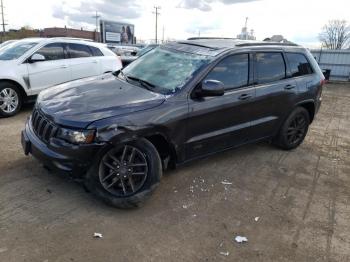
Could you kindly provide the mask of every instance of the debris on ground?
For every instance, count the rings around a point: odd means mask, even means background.
[[[100,233],[94,233],[94,238],[103,238],[103,235]]]
[[[256,217],[254,219],[257,223],[260,217]]]
[[[225,180],[221,182],[221,184],[226,185],[232,185],[232,182],[229,182]]]
[[[52,192],[52,190],[50,189],[45,190],[47,191],[47,193],[51,194]]]
[[[2,253],[7,251],[9,250],[5,247],[1,248],[0,249],[0,253]]]
[[[186,205],[181,206],[185,209],[187,209],[189,207]]]
[[[228,251],[226,252],[220,252],[220,255],[227,256],[229,256],[230,253]]]
[[[239,243],[248,242],[248,241],[247,237],[243,236],[236,236],[235,239],[236,242]]]

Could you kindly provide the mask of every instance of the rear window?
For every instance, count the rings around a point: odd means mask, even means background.
[[[88,47],[90,48],[93,55],[94,56],[103,56],[103,53],[99,50],[101,49],[91,46]]]
[[[306,75],[314,73],[310,64],[306,58],[305,55],[298,53],[286,53],[286,56],[288,60],[290,66],[291,72],[292,77],[296,77]]]
[[[281,80],[286,78],[286,68],[284,59],[282,53],[276,53],[278,52],[272,53],[273,52],[269,53],[268,52],[264,53],[257,53],[256,56],[256,66],[257,82],[258,84],[262,84],[276,81]]]
[[[78,58],[89,57],[93,56],[92,52],[88,46],[87,45],[79,44],[69,43],[68,45],[69,55],[70,53],[70,58]]]

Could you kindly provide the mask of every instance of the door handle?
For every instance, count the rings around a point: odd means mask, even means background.
[[[246,100],[251,98],[253,96],[250,94],[243,94],[239,96],[238,99],[241,100]]]
[[[285,86],[284,89],[288,90],[293,89],[297,86],[289,84]]]
[[[66,65],[61,65],[60,68],[65,69],[69,67]]]

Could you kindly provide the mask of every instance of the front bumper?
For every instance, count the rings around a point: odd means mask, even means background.
[[[96,155],[105,144],[74,145],[55,138],[51,138],[48,144],[45,143],[38,138],[32,128],[30,119],[28,119],[25,125],[25,129],[22,131],[21,138],[22,145],[25,155],[31,154],[45,165],[56,170],[65,172],[77,177],[84,175],[93,163]]]

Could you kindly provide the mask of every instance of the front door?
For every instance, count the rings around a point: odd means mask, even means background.
[[[65,58],[64,48],[62,44],[58,43],[52,43],[43,47],[34,53],[36,53],[45,56],[45,60],[32,63],[27,63],[28,73],[30,86],[32,94],[38,94],[42,90],[49,87],[66,82],[70,81],[71,76],[70,73],[70,69]]]
[[[217,97],[191,98],[189,101],[189,113],[188,128],[186,146],[188,159],[193,158],[244,143],[246,141],[245,134],[250,128],[250,115],[251,109],[255,100],[255,88],[250,83],[249,54],[237,54],[229,56],[220,61],[203,80],[214,80],[221,81],[225,87],[225,95]]]
[[[287,71],[287,65],[282,51],[271,52],[257,52],[254,60],[256,91],[256,101],[253,114],[252,125],[249,135],[252,140],[255,140],[276,135],[279,128],[286,115],[293,107],[298,91],[295,79],[289,77]]]

